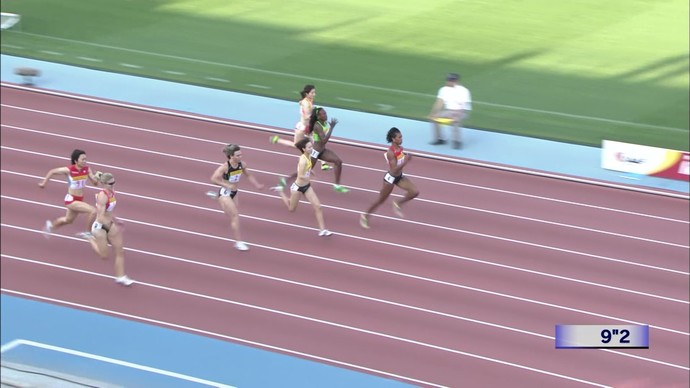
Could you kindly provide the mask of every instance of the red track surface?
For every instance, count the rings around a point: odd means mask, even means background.
[[[419,158],[412,161],[406,172],[422,190],[419,198],[405,206],[406,220],[394,218],[388,201],[372,219],[370,231],[358,227],[358,214],[375,199],[382,179],[383,159],[380,151],[332,144],[346,163],[342,182],[353,189],[345,195],[330,191],[331,172],[319,172],[314,186],[323,204],[327,226],[337,234],[328,238],[318,238],[312,209],[305,203],[292,215],[271,191],[258,191],[245,181],[239,192],[243,236],[252,248],[247,253],[233,250],[228,223],[215,202],[205,196],[211,173],[223,160],[222,145],[240,143],[248,166],[267,187],[295,169],[297,155],[288,148],[268,145],[266,132],[5,88],[2,92],[2,285],[4,292],[23,293],[96,307],[295,351],[419,385],[456,386],[572,386],[589,385],[651,387],[688,385],[689,201]],[[54,181],[41,191],[36,184],[49,169],[66,164],[73,148],[86,149],[92,167],[116,174],[119,216],[126,221],[127,273],[139,283],[126,290],[101,275],[112,276],[112,263],[97,260],[86,243],[70,236],[85,227],[83,218],[46,241],[38,234],[45,219],[61,216],[65,185]],[[555,324],[635,324],[650,324],[650,348],[625,350],[558,350],[553,347]]]

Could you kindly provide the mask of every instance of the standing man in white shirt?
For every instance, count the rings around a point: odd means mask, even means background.
[[[436,100],[428,117],[432,123],[434,140],[429,144],[436,145],[441,145],[446,143],[441,132],[440,125],[452,125],[452,147],[459,150],[462,146],[462,140],[461,131],[462,123],[468,116],[471,109],[471,95],[468,89],[460,84],[460,76],[455,73],[449,73],[446,78],[446,84],[439,89]]]

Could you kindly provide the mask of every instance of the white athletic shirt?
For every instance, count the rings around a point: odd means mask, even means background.
[[[453,110],[471,110],[471,95],[469,91],[466,87],[459,85],[453,86],[444,86],[440,88],[436,98],[444,100],[444,109]]]

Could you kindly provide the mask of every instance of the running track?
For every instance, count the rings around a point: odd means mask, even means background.
[[[360,229],[357,215],[374,200],[380,187],[384,164],[381,150],[337,144],[330,145],[346,162],[342,181],[353,190],[345,195],[330,191],[331,172],[317,172],[315,184],[332,237],[318,238],[312,209],[304,202],[294,214],[289,214],[274,192],[257,190],[245,180],[239,194],[243,237],[252,250],[240,253],[232,248],[229,224],[214,201],[205,196],[212,170],[225,159],[220,149],[229,142],[241,144],[246,164],[267,187],[296,168],[296,153],[285,147],[268,145],[266,132],[231,123],[218,123],[2,87],[2,289],[7,294],[23,293],[132,315],[288,349],[356,369],[421,386],[554,386],[687,387],[689,372],[689,217],[687,200],[501,171],[418,157],[409,164],[406,172],[422,190],[419,198],[405,206],[406,219],[394,218],[388,201],[371,220],[371,230]],[[127,273],[139,283],[128,289],[114,286],[111,262],[97,261],[86,243],[70,236],[84,227],[84,218],[48,239],[39,237],[43,220],[63,214],[64,183],[56,179],[41,191],[36,183],[51,168],[65,164],[73,148],[85,148],[91,167],[116,174],[119,217],[126,221]],[[556,350],[553,337],[555,324],[650,324],[650,348],[625,350]],[[343,122],[336,131],[347,130]]]

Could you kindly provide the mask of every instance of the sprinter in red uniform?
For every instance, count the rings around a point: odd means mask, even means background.
[[[369,215],[375,211],[390,195],[396,185],[406,191],[406,195],[401,200],[393,202],[393,210],[396,215],[403,217],[401,208],[404,203],[413,199],[418,196],[419,192],[413,182],[403,174],[403,169],[411,159],[411,155],[404,152],[402,146],[403,137],[399,129],[394,127],[387,132],[386,139],[391,145],[385,154],[385,158],[388,163],[388,170],[383,179],[383,186],[380,191],[378,199],[360,217],[360,225],[364,228],[369,229]]]
[[[96,217],[96,209],[89,204],[83,201],[84,195],[84,189],[88,179],[92,184],[96,185],[98,180],[96,176],[90,169],[86,162],[86,153],[82,150],[76,149],[72,152],[71,159],[71,165],[66,167],[60,167],[50,170],[44,178],[38,185],[40,188],[44,188],[48,181],[55,175],[67,175],[68,191],[65,197],[64,203],[67,209],[66,215],[53,220],[47,220],[43,228],[44,233],[46,237],[56,229],[64,225],[70,224],[75,220],[78,215],[82,213],[87,215],[87,230],[90,230],[91,225]]]

